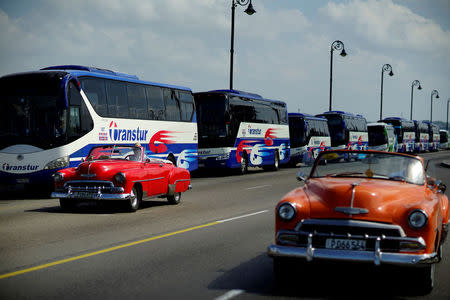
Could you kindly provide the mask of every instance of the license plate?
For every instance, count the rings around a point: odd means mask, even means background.
[[[326,243],[325,247],[329,249],[351,250],[359,250],[364,251],[366,248],[366,241],[364,240],[343,239],[340,239],[328,238],[327,240],[326,238]]]
[[[72,195],[72,197],[80,199],[92,199],[96,198],[97,194],[96,193],[84,192],[74,192]]]
[[[28,184],[30,182],[29,178],[19,178],[15,180],[17,181],[16,182],[19,184]]]

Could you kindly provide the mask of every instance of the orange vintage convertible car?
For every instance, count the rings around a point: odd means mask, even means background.
[[[103,201],[122,201],[130,212],[134,212],[139,208],[141,201],[149,197],[167,197],[168,202],[172,204],[179,204],[181,197],[181,193],[191,188],[190,181],[190,174],[188,170],[174,166],[170,161],[146,157],[143,146],[137,145],[133,146],[117,145],[103,145],[92,148],[86,159],[78,167],[63,169],[57,172],[53,176],[55,183],[55,192],[50,196],[60,199],[60,204],[63,209],[73,209],[77,202],[88,200]]]
[[[405,154],[371,151],[355,151],[337,150],[322,152],[316,161],[307,180],[299,173],[298,179],[305,182],[304,186],[289,192],[276,206],[275,243],[268,247],[268,254],[273,257],[275,279],[278,280],[288,272],[293,258],[300,263],[318,260],[327,260],[388,265],[403,267],[413,280],[412,285],[422,293],[429,293],[433,287],[435,263],[441,261],[442,247],[448,231],[449,203],[448,198],[444,195],[445,185],[427,176],[422,158]],[[348,162],[344,158],[349,156],[356,157],[355,161]],[[326,160],[335,162],[326,164]]]

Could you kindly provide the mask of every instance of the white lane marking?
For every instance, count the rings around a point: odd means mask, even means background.
[[[264,210],[262,211],[261,211],[240,216],[235,217],[227,219],[221,220],[216,221],[219,223],[222,223],[235,220],[238,219],[252,216],[268,212],[268,210]]]
[[[227,300],[237,296],[243,293],[244,291],[245,290],[235,289],[229,291],[223,295],[216,298],[214,299],[217,300]]]
[[[247,190],[257,189],[265,187],[269,187],[272,185],[261,185],[259,186],[251,187],[244,189]]]

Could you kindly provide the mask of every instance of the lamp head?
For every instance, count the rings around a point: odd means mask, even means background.
[[[389,76],[393,76],[394,74],[392,70],[391,70],[389,74]]]
[[[418,90],[421,90],[422,89],[421,85],[419,85]]]
[[[347,54],[344,48],[343,48],[340,54],[342,57],[345,57]]]
[[[248,6],[244,12],[248,14],[249,15],[254,15],[252,14],[256,13],[256,9],[255,11],[252,5],[252,4],[251,0]]]

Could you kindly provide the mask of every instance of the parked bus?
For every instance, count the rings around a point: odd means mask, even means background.
[[[428,121],[424,121],[424,123],[426,123],[428,127],[429,139],[428,150],[431,151],[438,151],[440,147],[439,145],[440,143],[440,127],[435,124],[431,123]]]
[[[286,103],[279,101],[265,99],[259,95],[235,90],[215,90],[207,92],[195,93],[194,97],[198,116],[198,124],[199,140],[198,144],[199,166],[209,168],[213,167],[228,168],[238,168],[241,174],[246,173],[249,166],[257,166],[265,169],[278,170],[280,163],[287,163],[289,159],[289,132]]]
[[[380,122],[376,123],[371,123],[367,124],[369,141],[368,145],[368,149],[382,151],[397,152],[397,139],[395,133],[394,127],[392,125]]]
[[[340,111],[329,111],[316,116],[321,117],[325,117],[327,120],[331,138],[331,149],[337,149],[367,150],[368,145],[368,139],[367,120],[361,115],[357,115]]]
[[[403,153],[408,152],[412,153],[413,151],[414,153],[416,136],[415,135],[415,126],[413,121],[402,118],[396,117],[390,117],[382,120],[382,122],[393,125],[396,133],[398,144],[398,151]]]
[[[330,133],[328,127],[327,119],[323,117],[316,117],[311,115],[299,113],[288,113],[290,145],[290,156],[289,165],[295,165],[300,162],[310,166],[319,153],[321,151],[326,150],[331,148],[331,142]]]
[[[449,136],[449,134],[447,130],[440,129],[440,149],[442,150],[446,150],[450,148],[450,144],[448,140]]]
[[[418,121],[414,120],[415,130],[415,152],[423,152],[428,150],[429,139],[428,126],[427,124],[421,121]]]
[[[1,134],[0,145],[0,181],[3,188],[10,189],[28,184],[51,184],[51,175],[59,169],[78,165],[93,146],[101,144],[140,144],[145,147],[148,156],[171,160],[178,166],[193,170],[197,168],[197,134],[196,115],[192,92],[189,88],[138,80],[137,76],[84,66],[69,65],[43,68],[39,71],[6,75],[0,78],[0,86],[2,106],[0,113]]]

